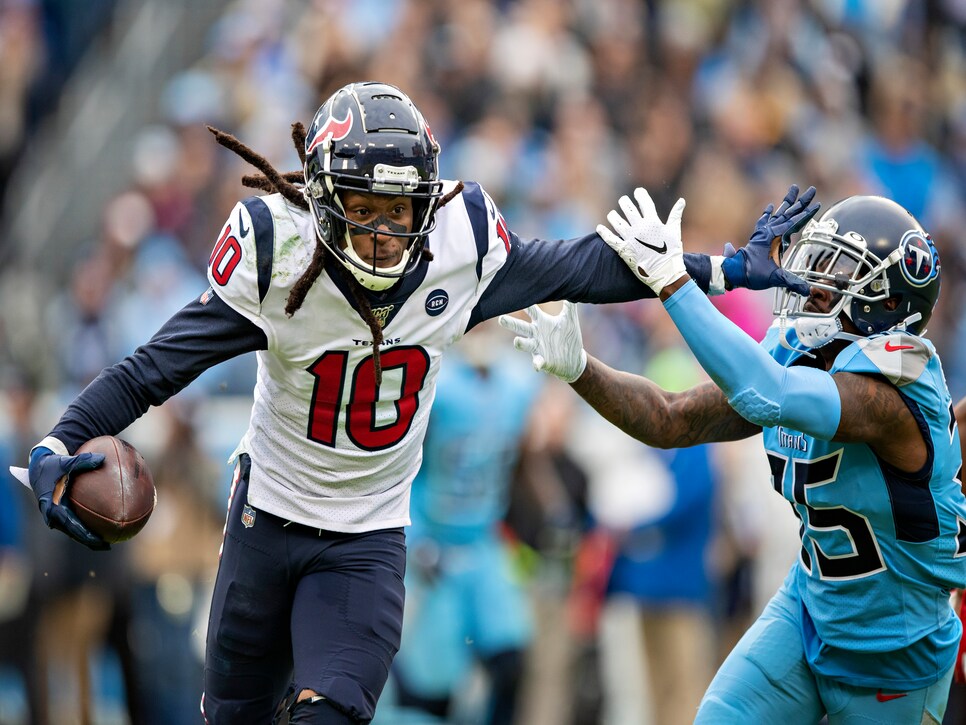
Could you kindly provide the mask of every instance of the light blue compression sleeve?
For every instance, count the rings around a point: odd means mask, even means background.
[[[732,407],[745,419],[764,428],[782,425],[821,439],[831,439],[837,429],[841,415],[841,401],[835,382],[827,372],[806,366],[785,367],[770,356],[765,349],[719,312],[695,284],[690,281],[664,302],[665,307],[698,361],[713,380],[725,393]]]

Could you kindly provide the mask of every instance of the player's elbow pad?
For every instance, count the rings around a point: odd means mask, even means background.
[[[780,425],[822,439],[831,439],[836,432],[841,413],[841,403],[837,388],[831,376],[823,371],[806,367],[783,368],[775,375],[758,378],[758,384],[725,391],[729,396],[729,404],[745,419],[764,428]]]

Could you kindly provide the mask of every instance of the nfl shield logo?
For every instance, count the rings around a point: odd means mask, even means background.
[[[241,517],[241,521],[246,528],[251,528],[254,524],[256,512],[253,508],[246,504],[244,507]]]

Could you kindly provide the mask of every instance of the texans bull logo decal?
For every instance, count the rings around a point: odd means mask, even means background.
[[[305,152],[310,154],[318,145],[322,143],[328,138],[332,141],[337,141],[346,137],[349,133],[353,124],[353,117],[351,109],[347,109],[346,116],[343,120],[337,120],[334,116],[330,116],[323,126],[319,130],[313,138]]]

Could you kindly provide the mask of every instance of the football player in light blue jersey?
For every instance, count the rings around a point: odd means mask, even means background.
[[[401,703],[442,717],[452,713],[454,694],[467,683],[474,661],[482,664],[488,676],[489,694],[485,723],[513,722],[518,687],[523,673],[523,655],[533,630],[526,593],[513,569],[511,555],[501,525],[507,509],[512,478],[525,426],[542,383],[517,356],[506,354],[509,341],[494,320],[478,326],[457,345],[441,368],[435,402],[424,444],[422,468],[413,483],[411,495],[411,527],[407,535],[409,555],[406,576],[407,603],[403,627],[403,643],[393,665]]]
[[[763,432],[775,490],[787,499],[801,522],[802,550],[778,592],[719,669],[698,710],[696,723],[817,723],[826,715],[831,723],[941,723],[962,628],[949,603],[950,589],[966,585],[966,502],[958,478],[962,462],[959,435],[939,357],[924,332],[940,290],[940,260],[932,239],[903,207],[879,196],[853,196],[834,205],[817,221],[812,221],[783,256],[783,267],[809,282],[809,295],[778,293],[775,323],[760,346],[717,311],[695,287],[682,266],[681,199],[662,223],[646,190],[637,189],[634,202],[626,196],[597,232],[659,297],[711,381],[680,394],[667,393],[648,380],[613,370],[583,353],[576,316],[570,308],[556,318],[531,307],[532,324],[506,317],[500,320],[519,335],[515,345],[533,354],[542,369],[572,381],[573,388],[607,419],[651,446],[673,447],[740,439]],[[768,233],[771,206],[759,221],[757,232]]]

